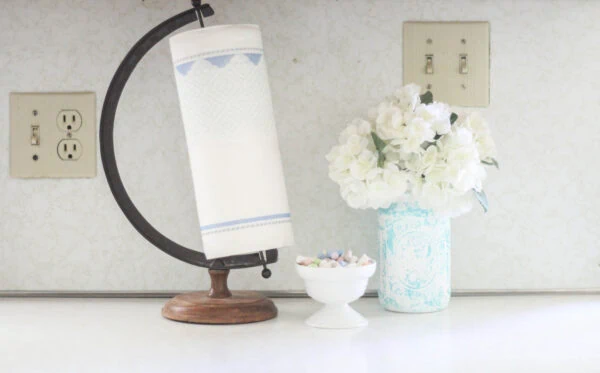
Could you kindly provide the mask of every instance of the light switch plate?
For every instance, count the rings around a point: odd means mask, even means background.
[[[72,93],[10,93],[10,176],[18,178],[87,178],[96,176],[96,101],[94,92],[76,92]]]
[[[480,107],[489,106],[490,36],[489,22],[405,22],[403,33],[403,78],[404,84],[415,83],[421,86],[424,91],[428,90],[432,92],[435,100],[458,106]],[[466,65],[467,71],[460,72],[461,57]],[[426,67],[428,56],[431,60],[431,68],[429,74]]]

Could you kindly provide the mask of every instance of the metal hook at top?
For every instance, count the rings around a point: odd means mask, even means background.
[[[214,11],[210,5],[211,4],[203,4],[202,5],[201,0],[192,0],[192,5],[194,8],[201,28],[205,27],[203,21],[203,17],[209,17],[213,15],[214,15]]]

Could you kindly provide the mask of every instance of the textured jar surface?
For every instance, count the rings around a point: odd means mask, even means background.
[[[380,303],[387,309],[392,311],[417,313],[438,311],[447,307],[451,292],[450,269],[450,252],[451,238],[450,219],[436,215],[430,210],[423,209],[413,202],[394,204],[390,208],[378,210],[380,257],[380,282],[379,295]]]

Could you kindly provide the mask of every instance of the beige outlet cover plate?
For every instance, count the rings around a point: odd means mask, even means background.
[[[95,93],[91,92],[56,93],[14,93],[10,93],[10,176],[17,178],[88,178],[96,176],[96,102]],[[58,124],[60,111],[77,112],[81,115],[81,127],[74,131],[70,131],[71,136]],[[76,152],[77,159],[63,160],[59,154],[58,144],[65,139],[79,141],[77,142],[69,141],[68,144],[76,143],[80,145]],[[33,127],[38,127],[39,139],[39,145],[32,144]]]
[[[403,33],[403,78],[404,84],[415,83],[421,86],[424,91],[429,90],[433,93],[435,101],[445,102],[451,105],[471,107],[484,107],[489,105],[490,81],[489,77],[490,65],[490,28],[488,22],[405,22]],[[468,72],[462,74],[459,69],[461,56],[466,56],[466,61]],[[426,67],[427,56],[431,56],[433,73],[427,74]]]

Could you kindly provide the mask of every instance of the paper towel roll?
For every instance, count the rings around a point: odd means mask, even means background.
[[[208,259],[260,251],[293,245],[294,241],[274,118],[260,30],[256,25],[228,25],[198,29],[181,33],[169,38],[193,179],[204,252]]]

